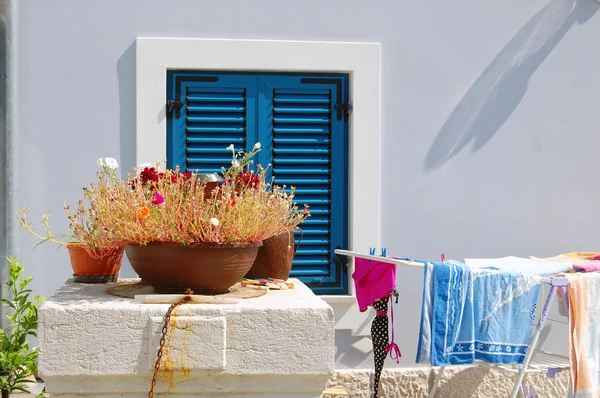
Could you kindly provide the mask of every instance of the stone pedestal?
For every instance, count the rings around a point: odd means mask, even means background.
[[[334,369],[334,319],[332,309],[299,281],[293,280],[296,289],[268,292],[265,296],[243,300],[237,304],[183,304],[173,312],[166,341],[159,380],[155,389],[157,397],[171,392],[179,397],[217,397],[244,394],[243,398],[262,397],[319,397]],[[148,397],[164,317],[169,304],[139,304],[130,299],[106,295],[106,289],[112,285],[78,285],[69,280],[39,309],[39,373],[45,382],[47,392],[56,397]]]

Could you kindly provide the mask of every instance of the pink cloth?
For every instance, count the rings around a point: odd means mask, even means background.
[[[380,261],[360,258],[355,258],[355,270],[352,276],[354,281],[357,300],[359,306],[359,310],[363,312],[378,299],[386,298],[394,291],[396,282],[396,265]]]
[[[595,260],[593,261],[588,261],[580,263],[574,264],[573,263],[573,268],[576,270],[583,272],[592,272],[599,271],[600,269],[600,262],[599,260]]]

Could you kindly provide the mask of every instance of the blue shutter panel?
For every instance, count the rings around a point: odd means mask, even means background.
[[[250,150],[257,141],[261,142],[262,149],[256,162],[264,165],[272,163],[272,175],[277,185],[296,186],[295,201],[301,206],[309,204],[312,216],[301,225],[301,231],[296,231],[296,243],[301,242],[292,267],[292,276],[301,279],[318,294],[347,294],[348,275],[343,267],[333,261],[335,247],[347,248],[347,179],[348,125],[344,117],[339,117],[335,106],[348,101],[348,75],[315,75],[289,74],[168,72],[167,99],[183,101],[178,117],[174,114],[168,122],[167,167],[204,172],[219,172],[231,162],[231,154],[225,148],[232,143],[238,149]]]
[[[175,99],[179,95],[179,100],[183,102],[179,118],[174,114],[170,121],[172,127],[169,131],[170,137],[167,152],[169,154],[167,166],[171,168],[179,165],[182,170],[197,171],[208,173],[213,172],[221,172],[221,167],[227,167],[231,161],[231,152],[226,149],[231,143],[239,150],[246,150],[248,134],[256,130],[256,78],[251,75],[195,74],[177,73],[170,79],[174,87],[167,87]],[[203,77],[213,77],[203,81]]]
[[[300,205],[309,204],[312,216],[300,225],[302,231],[296,231],[296,243],[300,242],[293,265],[291,276],[299,278],[317,292],[323,294],[341,294],[347,292],[347,271],[333,261],[335,247],[347,247],[345,219],[347,212],[347,159],[347,124],[342,117],[339,121],[334,108],[339,98],[343,99],[347,94],[337,90],[344,90],[344,79],[314,78],[296,75],[282,76],[266,76],[264,85],[259,90],[264,96],[264,123],[259,116],[259,134],[262,140],[268,142],[272,150],[273,177],[276,185],[296,186],[295,201]]]

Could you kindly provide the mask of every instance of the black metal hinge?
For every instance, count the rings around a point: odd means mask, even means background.
[[[347,103],[343,103],[341,104],[339,103],[334,106],[334,108],[337,112],[337,119],[341,121],[342,115],[342,111],[344,116],[344,121],[348,122],[349,118],[349,115],[352,109],[352,104]]]
[[[342,79],[336,78],[302,78],[300,83],[307,84],[335,84],[337,87],[336,92],[337,90],[336,100],[335,98],[336,105],[333,107],[336,111],[336,116],[338,121],[342,120],[342,115],[346,123],[349,119],[349,114],[352,109],[352,105],[348,103],[343,103],[342,95],[342,91],[343,83]]]
[[[348,268],[349,260],[348,256],[337,254],[333,257],[333,259],[334,263],[339,266],[342,266],[344,271],[347,273],[348,272]],[[340,245],[336,246],[336,249],[341,249]]]
[[[183,106],[183,102],[179,100],[168,100],[166,104],[166,115],[169,120],[173,117],[173,109],[177,110],[176,111],[176,117],[179,118],[180,116],[180,110]]]

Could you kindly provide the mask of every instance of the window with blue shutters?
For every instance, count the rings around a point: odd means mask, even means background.
[[[238,149],[250,150],[257,141],[262,145],[256,163],[272,164],[272,174],[276,184],[296,187],[296,203],[310,205],[311,215],[295,233],[298,249],[293,264],[291,276],[300,279],[319,294],[347,294],[348,275],[344,264],[334,260],[336,247],[347,248],[348,180],[348,74],[223,73],[171,71],[167,77],[167,166],[172,168],[177,165],[183,170],[206,172],[219,172],[231,162],[231,152],[226,149],[231,143]]]

